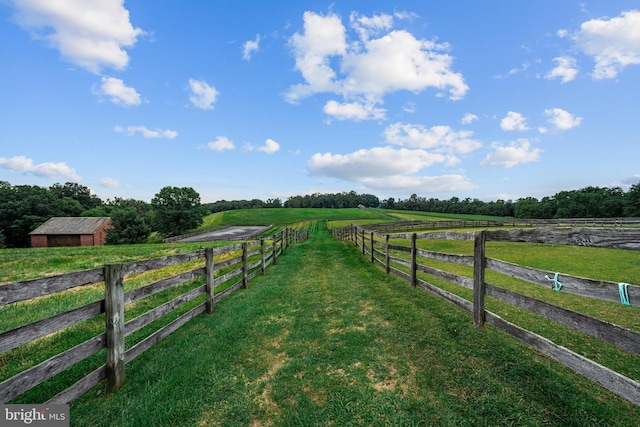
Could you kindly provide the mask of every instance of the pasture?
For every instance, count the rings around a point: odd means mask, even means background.
[[[242,289],[217,304],[213,314],[200,314],[127,365],[127,379],[122,389],[110,391],[99,385],[71,404],[72,425],[536,425],[639,425],[640,409],[491,326],[476,328],[471,315],[377,268],[350,243],[337,241],[325,231],[326,219],[330,227],[390,221],[394,212],[366,209],[257,209],[214,214],[219,227],[240,224],[251,211],[259,218],[252,223],[312,231],[310,240],[290,248],[265,275],[254,278],[247,289]],[[221,246],[230,242],[143,245],[94,248],[59,248],[0,251],[1,283],[103,266],[108,263],[136,261]],[[554,269],[579,276],[637,284],[640,273],[640,252],[537,244],[488,242],[486,255],[535,268]],[[640,379],[640,362],[595,339],[586,338],[497,301],[488,301],[487,309],[539,332],[632,378]],[[527,288],[524,293],[640,331],[638,309],[600,301],[591,301],[543,289]],[[420,249],[456,254],[473,255],[473,241],[420,241]],[[20,353],[20,361],[0,357],[0,382],[20,364],[29,365],[31,355]],[[6,307],[0,307],[0,332],[29,320],[34,314],[22,309],[24,318],[8,317]],[[522,291],[523,285],[517,280],[487,275],[487,281]],[[433,277],[431,282],[469,299],[469,291]],[[67,291],[54,301],[79,298],[83,292]],[[468,266],[453,266],[455,274],[474,276]],[[45,401],[46,387],[31,395],[30,399]],[[95,299],[101,290],[88,289]]]
[[[640,409],[626,402],[494,328],[475,328],[470,315],[450,304],[379,270],[350,243],[336,241],[321,229],[307,241],[289,251],[267,275],[257,277],[248,290],[237,293],[220,303],[212,315],[197,317],[133,362],[127,382],[121,389],[107,394],[88,393],[71,405],[75,425],[392,425],[637,425],[640,420]]]

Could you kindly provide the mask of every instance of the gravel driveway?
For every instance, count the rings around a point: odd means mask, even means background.
[[[270,228],[270,226],[234,226],[211,232],[201,234],[178,240],[176,242],[182,243],[191,242],[198,242],[222,240],[238,240],[249,239],[257,235]]]

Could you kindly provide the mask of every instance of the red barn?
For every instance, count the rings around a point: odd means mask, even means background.
[[[106,238],[106,231],[111,225],[111,219],[108,217],[53,217],[37,228],[30,233],[31,239],[31,247],[83,246],[100,246],[105,244]]]

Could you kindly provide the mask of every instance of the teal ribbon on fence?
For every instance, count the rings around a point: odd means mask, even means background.
[[[628,291],[628,284],[626,283],[620,283],[618,284],[620,299],[622,304],[627,306],[631,305],[629,300]]]
[[[554,288],[552,288],[556,291],[560,291],[563,285],[558,281],[559,273],[555,273],[554,278],[550,278],[549,276],[545,275],[545,278],[550,281],[553,281],[554,285]]]

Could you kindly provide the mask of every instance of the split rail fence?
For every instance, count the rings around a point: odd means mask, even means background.
[[[407,220],[363,225],[364,230],[382,233],[395,233],[404,231],[441,229],[491,227],[506,227],[504,226],[523,227],[560,226],[583,227],[635,227],[640,226],[640,218],[572,218],[568,219],[527,219],[483,220],[444,220],[440,221],[422,220]]]
[[[105,265],[104,267],[55,276],[0,285],[0,309],[11,304],[30,304],[37,299],[61,292],[78,290],[85,286],[104,282],[104,298],[53,316],[0,333],[0,364],[10,360],[14,350],[104,314],[103,332],[75,346],[53,356],[0,382],[0,402],[8,402],[106,348],[106,363],[43,403],[69,403],[105,379],[109,388],[119,388],[125,380],[125,365],[162,339],[199,314],[213,312],[215,304],[239,288],[247,286],[247,282],[259,274],[264,274],[266,267],[274,263],[289,245],[306,240],[309,236],[308,231],[296,231],[287,228],[275,234],[268,240],[262,239],[171,256],[121,264]],[[125,307],[158,293],[195,280],[193,289],[125,322]],[[125,337],[178,309],[203,294],[207,295],[204,301],[125,350]],[[125,278],[141,273],[160,274],[163,278],[153,283],[125,292]],[[183,268],[191,268],[189,262],[201,265],[204,260],[204,266],[169,277],[159,269],[184,264]],[[204,284],[200,284],[204,275]]]
[[[332,234],[342,240],[352,241],[371,261],[385,268],[387,274],[392,273],[408,281],[415,287],[420,287],[457,305],[473,314],[474,323],[479,326],[488,323],[502,330],[636,405],[640,405],[640,383],[530,331],[516,325],[485,309],[485,294],[492,297],[564,325],[609,343],[632,354],[640,355],[640,334],[635,331],[509,290],[485,282],[485,270],[489,269],[537,285],[578,295],[585,297],[624,304],[633,307],[640,307],[640,286],[596,280],[554,273],[485,257],[485,245],[487,241],[536,243],[640,250],[640,230],[625,228],[549,228],[485,230],[476,232],[440,232],[381,234],[352,225],[346,227],[331,229]],[[416,241],[421,239],[444,240],[474,240],[474,256],[449,254],[422,250],[416,246]],[[418,277],[418,272],[444,279],[454,284],[473,290],[473,301],[469,301],[455,294],[433,285]],[[464,265],[473,266],[473,279],[420,264],[423,259],[428,259]],[[410,247],[390,243],[390,239],[410,240]],[[404,258],[391,255],[405,253]]]

